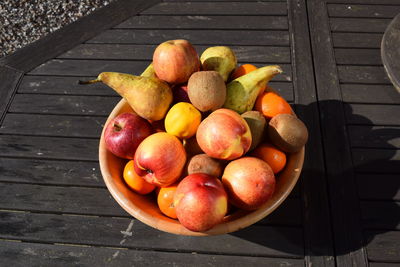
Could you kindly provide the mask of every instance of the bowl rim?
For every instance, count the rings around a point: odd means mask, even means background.
[[[187,229],[176,220],[173,220],[165,216],[169,220],[160,220],[143,211],[134,203],[128,199],[122,194],[118,194],[118,189],[110,173],[110,169],[107,163],[107,158],[110,153],[106,148],[104,137],[105,128],[111,120],[122,112],[123,108],[127,108],[128,103],[122,98],[109,115],[103,127],[100,139],[99,148],[99,163],[102,176],[108,190],[120,206],[131,215],[142,222],[152,227],[162,231],[178,235],[197,236],[206,236],[224,234],[239,230],[249,226],[264,218],[274,211],[278,207],[279,207],[292,191],[296,184],[300,176],[304,161],[305,150],[305,146],[298,152],[290,154],[291,160],[295,162],[293,173],[291,173],[291,178],[286,190],[276,199],[275,191],[271,199],[260,208],[252,212],[239,211],[239,217],[230,220],[228,215],[222,223],[205,232],[194,232]]]

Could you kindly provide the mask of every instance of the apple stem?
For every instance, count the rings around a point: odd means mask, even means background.
[[[148,174],[152,174],[153,172],[153,171],[148,169],[146,171]]]
[[[78,83],[83,85],[87,84],[91,84],[99,82],[101,82],[101,80],[97,79],[93,79],[95,80],[91,80],[85,81],[79,80],[79,81]]]

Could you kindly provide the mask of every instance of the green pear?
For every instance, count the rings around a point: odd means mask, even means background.
[[[266,66],[255,70],[236,79],[232,81],[227,84],[227,88],[226,99],[223,107],[234,110],[240,114],[252,110],[255,103],[257,97],[261,89],[276,75],[282,73],[282,69],[276,65],[272,65],[270,66]]]
[[[149,65],[140,76],[145,77],[157,77],[155,73],[155,72],[154,68],[153,63],[150,63]]]
[[[97,79],[79,83],[84,84],[89,84],[98,82],[102,82],[110,87],[123,97],[138,115],[146,119],[154,121],[160,120],[164,118],[168,110],[173,98],[171,88],[166,83],[155,77],[148,77],[136,76],[128,74],[113,72],[103,72],[98,75]]]
[[[205,50],[201,55],[200,59],[202,66],[202,70],[209,71],[217,71],[221,75],[225,82],[228,80],[230,74],[236,67],[237,63],[237,59],[233,51],[229,47],[223,46],[213,46],[215,47],[210,47]]]
[[[249,151],[251,151],[259,145],[262,141],[264,137],[264,133],[266,124],[266,120],[263,114],[257,111],[248,111],[240,115],[246,120],[246,121],[250,129],[250,130],[252,137],[252,142]]]

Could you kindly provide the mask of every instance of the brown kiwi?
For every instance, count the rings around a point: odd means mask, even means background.
[[[262,141],[264,137],[264,132],[266,123],[266,119],[265,118],[260,112],[256,111],[248,111],[240,115],[246,120],[246,121],[250,128],[251,133],[252,137],[252,142],[249,151],[253,150]]]
[[[224,81],[222,77],[218,72],[214,71],[200,71],[192,74],[188,82],[188,95],[191,102],[196,108],[203,112],[215,110],[219,108],[224,104],[226,96],[226,86]]]
[[[289,153],[294,153],[299,151],[306,143],[308,139],[308,131],[306,127],[302,121],[294,116],[289,114],[280,114],[273,117],[270,121],[268,127],[268,134],[272,143],[278,147],[282,150]]]
[[[223,168],[223,164],[220,160],[214,159],[205,154],[199,154],[194,156],[188,161],[187,170],[188,175],[195,173],[205,173],[213,176],[218,178],[222,176]]]

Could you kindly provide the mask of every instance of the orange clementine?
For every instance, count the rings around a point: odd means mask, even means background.
[[[177,218],[174,204],[173,203],[174,195],[177,188],[177,184],[174,184],[167,187],[162,187],[159,191],[157,198],[157,200],[158,206],[162,213],[168,216],[168,217],[176,219]]]
[[[278,173],[285,167],[286,163],[286,154],[278,149],[274,146],[270,144],[264,143],[260,145],[252,152],[252,155],[260,159],[261,159],[270,165],[275,175],[276,174]]]
[[[257,67],[251,64],[243,64],[235,69],[231,75],[231,80],[233,80],[248,73],[257,69]]]
[[[137,174],[134,169],[134,160],[130,160],[125,166],[123,173],[123,177],[125,181],[131,189],[138,193],[143,195],[147,194],[151,192],[155,189],[155,185],[150,184]]]
[[[259,111],[260,112],[268,119],[270,119],[275,116],[279,114],[291,114],[292,110],[290,106],[284,98],[273,92],[270,92],[266,91],[258,96],[255,105],[255,110]]]

